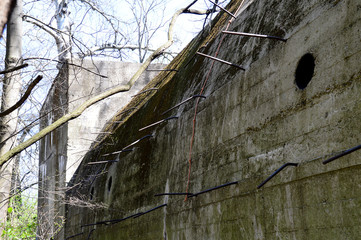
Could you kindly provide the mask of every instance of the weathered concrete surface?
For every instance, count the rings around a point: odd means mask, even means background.
[[[192,95],[198,94],[207,75],[211,61],[200,57],[192,58],[196,50],[205,45],[201,52],[214,56],[227,20],[226,15],[218,17],[209,37],[196,39],[189,46],[168,68],[176,68],[180,72],[160,74],[148,87],[156,85],[162,87],[159,91],[143,99],[135,99],[128,108],[135,106],[139,109],[125,116],[117,115],[112,121],[126,121],[121,123],[112,123],[105,129],[113,132],[107,136],[87,154],[72,180],[75,188],[68,196],[87,197],[90,202],[108,204],[108,208],[91,210],[69,206],[67,210],[66,237],[85,232],[76,239],[86,239],[91,231],[91,239],[331,239],[358,239],[361,234],[361,195],[360,154],[356,152],[326,165],[321,164],[330,154],[361,144],[360,130],[361,104],[361,1],[308,1],[284,0],[261,1],[248,1],[242,12],[231,25],[229,30],[267,34],[287,38],[288,42],[233,36],[226,36],[217,57],[247,67],[245,72],[220,63],[215,64],[205,88],[207,99],[201,100],[198,109],[192,159],[190,191],[194,193],[232,181],[239,181],[237,184],[191,198],[185,202],[182,196],[154,197],[154,194],[168,192],[185,192],[189,165],[188,159],[195,106],[195,102],[188,103],[165,115],[161,113]],[[294,82],[298,62],[305,53],[311,53],[315,59],[315,68],[312,80],[304,90],[298,89]],[[167,207],[136,218],[109,225],[100,224],[80,228],[84,225],[114,219],[119,219],[158,206],[167,202]],[[287,162],[299,162],[299,167],[288,167],[260,189],[256,187],[273,172]],[[138,139],[150,133],[155,136],[138,143],[132,152],[103,156],[108,153],[118,151]],[[180,117],[176,120],[172,120],[142,132],[137,129],[174,114]],[[115,163],[90,166],[86,163],[104,160],[119,160]],[[241,1],[234,0],[229,7],[232,12]]]
[[[114,113],[121,109],[131,100],[133,95],[137,94],[158,72],[154,71],[146,71],[142,76],[128,92],[115,95],[97,103],[89,108],[78,118],[72,121],[68,125],[68,156],[66,168],[66,180],[68,183],[91,144],[101,131],[105,123],[111,118]],[[69,110],[70,112],[80,105],[80,104],[94,96],[115,86],[126,84],[139,68],[142,64],[138,63],[127,63],[116,61],[105,61],[87,60],[76,64],[93,71],[109,78],[103,78],[81,68],[75,67],[71,69],[69,76]],[[148,69],[161,69],[166,65],[160,64],[152,64]]]
[[[62,224],[64,213],[64,191],[66,188],[66,184],[72,176],[86,152],[112,114],[122,108],[131,100],[132,96],[145,86],[157,73],[147,71],[128,92],[117,94],[90,107],[79,117],[51,133],[41,140],[40,145],[39,199],[39,220],[41,236],[50,236],[56,232]],[[72,111],[85,101],[110,88],[127,83],[131,77],[138,69],[140,65],[139,63],[125,63],[117,61],[104,61],[86,60],[82,61],[78,60],[71,63],[68,67],[64,67],[60,72],[56,79],[42,108],[41,115],[47,116],[41,119],[41,128],[46,127],[68,112]],[[161,64],[156,64],[151,66],[152,69],[159,69],[165,66]],[[59,226],[54,226],[55,222]]]
[[[65,179],[67,148],[67,134],[68,126],[65,124],[46,136],[40,141],[39,152],[39,169],[38,212],[38,235],[45,239],[51,237],[59,228],[62,224],[64,216],[64,208],[60,200],[64,199]],[[44,116],[40,122],[40,129],[44,128],[52,123],[68,112],[68,104],[67,106],[68,93],[67,89],[68,83],[69,68],[65,66],[59,73],[56,78],[39,115]]]

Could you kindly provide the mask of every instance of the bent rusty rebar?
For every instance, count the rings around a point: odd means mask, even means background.
[[[149,213],[160,208],[167,206],[167,204],[164,204],[160,205],[149,210],[148,211],[139,213],[138,215],[133,217],[133,218],[137,218],[141,216]]]
[[[238,181],[233,181],[235,182],[232,182],[224,184],[208,189],[201,191],[197,193],[193,194],[190,196],[188,197],[197,197],[199,195],[215,190],[225,187],[236,184],[238,184]]]
[[[144,127],[138,130],[141,131],[151,127],[155,126],[169,120],[173,119],[177,119],[179,117],[175,116],[171,116],[173,117],[169,117],[156,122]]]
[[[291,162],[287,163],[283,165],[272,174],[257,187],[258,190],[260,188],[269,181],[276,175],[286,167],[289,166],[293,166],[297,167],[298,165],[298,163],[289,163]]]
[[[244,71],[245,71],[245,68],[239,65],[235,64],[232,63],[218,58],[205,54],[198,52],[196,52],[196,54],[201,56],[206,57],[219,62],[235,67],[236,67]]]
[[[79,236],[84,234],[84,232],[83,232],[76,234],[66,238],[64,239],[66,240]]]
[[[206,96],[202,95],[194,95],[190,97],[181,102],[167,110],[160,115],[163,115],[176,108],[189,101],[193,99],[200,98],[204,98],[205,100]]]
[[[167,204],[163,204],[144,212],[140,212],[120,219],[115,219],[102,221],[94,223],[82,225],[81,228],[86,227],[98,225],[104,225],[115,224],[126,220],[132,218],[136,218],[149,213],[160,208],[167,206]]]
[[[359,146],[356,146],[352,148],[346,150],[337,155],[330,158],[322,162],[324,164],[326,164],[335,160],[351,153],[360,149],[361,149],[361,145],[357,145]]]
[[[288,40],[286,39],[274,36],[259,34],[248,33],[240,32],[226,31],[222,31],[222,33],[234,35],[245,36],[251,37],[266,38],[277,40],[279,40],[285,42]]]

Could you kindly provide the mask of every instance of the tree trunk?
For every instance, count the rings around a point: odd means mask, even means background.
[[[68,4],[68,0],[57,0],[55,1],[56,7],[56,12],[55,17],[57,24],[57,29],[59,30],[58,34],[59,38],[56,38],[56,42],[58,50],[59,57],[59,61],[62,63],[57,67],[60,69],[62,65],[66,62],[65,61],[70,59],[71,57],[71,26],[69,16]]]
[[[6,53],[5,65],[6,69],[12,68],[22,64],[21,54],[22,42],[21,44],[22,36],[22,0],[18,0],[12,14],[8,22],[7,32]],[[1,111],[6,110],[17,102],[20,96],[21,88],[21,80],[19,72],[12,72],[5,75],[3,82],[3,87],[1,107]],[[18,111],[16,110],[0,119],[0,142],[2,142],[16,131],[18,119]],[[1,167],[0,172],[0,202],[9,197],[11,182],[11,178],[13,165],[13,161],[10,161]],[[9,151],[16,143],[16,137],[13,137],[0,145],[0,155],[2,155]],[[5,222],[8,206],[8,200],[0,204],[0,220]]]

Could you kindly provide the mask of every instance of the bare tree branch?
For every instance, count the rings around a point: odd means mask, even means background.
[[[6,70],[0,71],[0,74],[5,74],[19,70],[23,68],[28,67],[28,64],[22,64],[20,65]]]
[[[88,100],[81,105],[72,112],[65,115],[56,121],[52,124],[43,129],[32,137],[31,138],[15,147],[0,157],[0,167],[8,161],[14,156],[44,137],[49,133],[53,131],[69,121],[78,117],[88,108],[94,104],[106,98],[118,93],[128,91],[135,83],[150,64],[154,60],[173,44],[174,40],[173,36],[175,23],[180,14],[185,13],[189,13],[198,12],[200,11],[190,10],[188,6],[187,8],[182,9],[178,10],[173,16],[168,29],[168,41],[162,45],[148,57],[138,70],[129,81],[127,84],[113,88]]]
[[[27,22],[37,26],[42,29],[53,37],[54,37],[55,40],[60,42],[64,40],[57,34],[57,33],[61,32],[57,29],[35,18],[31,16],[27,15],[23,15],[23,20]]]
[[[77,54],[81,57],[85,57],[88,56],[96,55],[95,52],[104,50],[109,49],[126,50],[124,49],[132,50],[136,50],[140,48],[143,50],[154,52],[158,49],[154,49],[146,47],[140,47],[136,45],[126,45],[108,44],[102,44],[104,45],[94,47],[90,49],[89,50],[89,51],[85,53],[81,53]],[[164,51],[163,54],[174,55],[179,54],[176,52],[172,52]]]
[[[11,199],[11,198],[20,194],[26,190],[38,184],[38,182],[34,183],[33,183],[23,188],[18,190],[10,196],[2,200],[0,203],[1,204]]]
[[[21,106],[26,100],[29,96],[32,90],[40,81],[43,78],[40,74],[35,80],[30,83],[26,91],[23,96],[22,96],[18,102],[17,102],[12,106],[4,111],[0,113],[0,117],[2,117],[9,114]]]
[[[119,33],[125,40],[127,38],[120,32],[118,30],[110,18],[112,18],[116,19],[116,17],[110,15],[105,13],[105,12],[100,9],[93,3],[88,0],[80,0],[80,2],[87,4],[93,11],[97,12],[105,18],[109,23],[113,29],[115,33]]]
[[[187,13],[199,15],[203,15],[207,14],[206,15],[216,12],[215,10],[211,9],[203,10],[189,9],[185,9],[184,13]]]
[[[69,63],[67,64],[73,66],[78,67],[93,74],[97,75],[103,78],[108,78],[107,76],[103,75],[100,74],[89,69],[77,64],[71,63]],[[23,59],[23,61],[32,60],[40,60],[51,61],[59,63],[61,63],[61,61],[55,59],[43,58],[25,58],[27,59]]]

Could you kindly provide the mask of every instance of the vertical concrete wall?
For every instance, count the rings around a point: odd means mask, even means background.
[[[39,197],[39,215],[40,235],[49,237],[56,233],[61,228],[64,217],[64,193],[66,190],[66,184],[72,176],[75,170],[92,143],[112,114],[124,107],[137,92],[157,74],[157,72],[146,72],[128,92],[118,94],[99,102],[88,109],[78,118],[70,122],[51,133],[41,140],[40,145]],[[105,61],[79,60],[71,63],[62,69],[55,80],[41,111],[41,115],[44,116],[41,121],[41,128],[46,127],[68,112],[72,111],[85,101],[115,86],[126,84],[139,67],[140,63],[126,63],[115,61]],[[153,69],[161,69],[165,65],[159,64],[150,66]]]
[[[108,98],[94,105],[88,109],[78,118],[72,121],[68,125],[68,150],[66,168],[66,180],[68,183],[91,144],[102,131],[104,124],[111,118],[114,113],[121,109],[131,100],[133,95],[137,94],[158,72],[154,71],[146,71],[142,76],[128,92],[118,94]],[[89,60],[85,61],[74,63],[83,67],[72,67],[69,73],[69,112],[73,110],[85,101],[98,94],[112,88],[112,87],[126,84],[139,68],[142,64],[138,63],[127,63],[115,61],[92,61]],[[148,69],[161,69],[166,65],[162,64],[152,64]],[[95,72],[108,77],[106,79],[93,73]],[[92,72],[84,70],[85,69],[91,70]]]
[[[221,45],[218,57],[245,67],[245,71],[216,62],[209,75],[211,60],[194,56],[197,50],[215,56],[229,18],[224,12],[217,17],[210,33],[193,41],[168,67],[179,71],[159,75],[148,87],[159,86],[161,90],[131,102],[127,108],[138,107],[131,115],[114,117],[106,129],[112,131],[86,155],[71,182],[73,189],[67,193],[69,197],[87,198],[90,203],[107,205],[92,209],[67,206],[65,236],[77,239],[289,239],[358,239],[361,233],[361,217],[360,152],[355,152],[326,165],[321,163],[333,154],[360,144],[361,94],[361,2],[352,0],[338,1],[255,0],[247,1],[241,12],[230,26],[229,31],[267,34],[287,38],[287,42],[227,35]],[[209,74],[204,93],[207,98],[200,100],[197,110],[189,189],[189,193],[196,193],[228,183],[237,183],[184,200],[184,196],[154,196],[160,193],[182,193],[186,191],[189,166],[190,139],[192,138],[195,101],[190,101],[163,115],[164,111],[190,97],[199,93]],[[296,70],[306,53],[314,57],[314,70],[309,60],[302,66],[300,75],[313,78],[302,90],[295,83]],[[286,162],[298,163],[297,167],[288,166],[261,188],[256,187]],[[113,154],[150,133],[154,137],[143,139],[132,146],[133,151]],[[143,131],[138,129],[170,116],[179,116]],[[233,0],[228,9],[234,12],[242,0]],[[88,165],[88,163],[109,160],[116,161],[105,164]]]
[[[51,237],[54,233],[58,231],[64,219],[64,212],[61,201],[64,197],[65,182],[67,149],[67,133],[68,125],[65,124],[40,140],[39,153],[39,169],[38,212],[38,235],[45,239]],[[67,90],[69,75],[69,68],[65,65],[59,72],[56,78],[44,104],[40,112],[41,117],[40,126],[40,130],[54,122],[68,112],[68,90]]]

